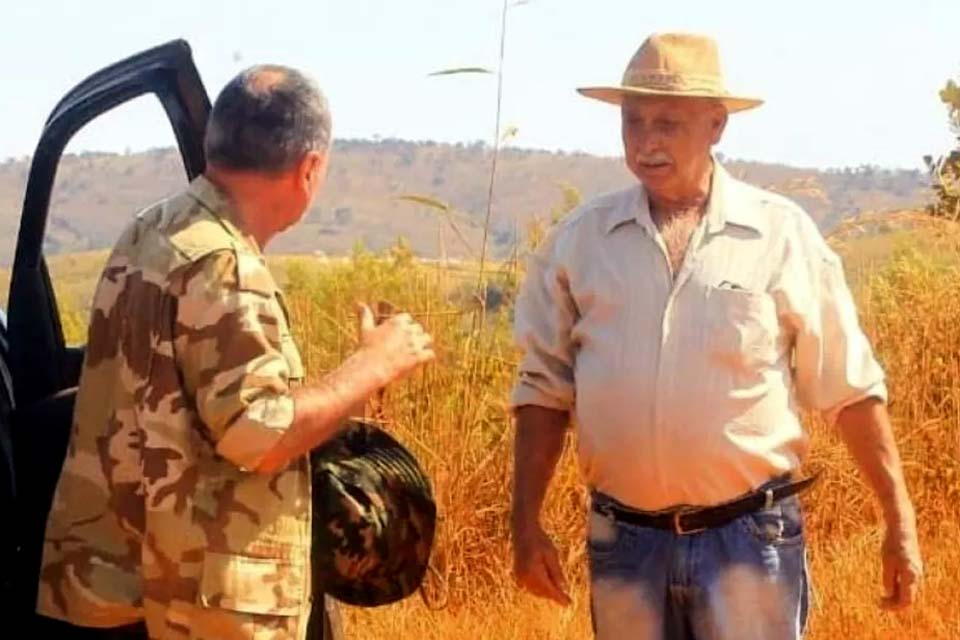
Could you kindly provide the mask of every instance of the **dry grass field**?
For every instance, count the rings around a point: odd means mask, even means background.
[[[317,377],[334,366],[355,347],[354,301],[384,299],[417,315],[437,337],[438,362],[386,393],[386,410],[396,434],[415,451],[431,474],[442,517],[430,575],[422,594],[393,606],[370,610],[343,609],[347,637],[357,640],[574,639],[591,637],[583,536],[585,498],[569,446],[550,491],[545,520],[561,550],[574,593],[574,605],[566,610],[519,593],[512,584],[508,519],[513,429],[504,407],[517,359],[510,340],[510,293],[517,275],[507,271],[496,278],[505,303],[481,325],[471,303],[472,274],[415,261],[403,250],[385,254],[359,254],[347,261],[276,260],[308,370]],[[822,482],[804,498],[815,594],[809,639],[960,638],[960,320],[960,234],[948,223],[897,228],[880,240],[873,236],[864,238],[848,225],[833,241],[847,259],[863,322],[889,374],[891,410],[918,513],[927,574],[919,604],[905,614],[886,614],[876,606],[880,597],[878,512],[836,435],[815,420],[808,421],[814,443],[810,468],[824,470]],[[52,264],[71,341],[82,341],[82,300],[93,289],[90,279],[102,254]]]

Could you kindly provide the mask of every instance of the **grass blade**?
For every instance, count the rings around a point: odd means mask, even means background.
[[[455,68],[446,69],[434,72],[428,74],[428,77],[470,74],[487,74],[491,75],[495,72],[491,70],[483,67],[459,67]]]

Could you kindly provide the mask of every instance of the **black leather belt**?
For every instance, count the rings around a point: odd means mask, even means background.
[[[811,486],[816,480],[819,473],[801,480],[754,492],[721,504],[709,507],[689,507],[653,512],[636,511],[607,501],[593,502],[593,511],[618,521],[642,527],[672,530],[678,535],[689,535],[725,525],[742,516],[764,508],[768,509],[782,499],[797,494]]]

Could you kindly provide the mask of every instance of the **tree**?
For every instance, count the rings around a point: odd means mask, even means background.
[[[960,219],[960,85],[950,79],[939,95],[947,110],[951,129],[957,137],[957,148],[935,160],[929,155],[923,158],[930,172],[935,199],[929,208],[929,212],[936,216],[948,218],[956,221]]]

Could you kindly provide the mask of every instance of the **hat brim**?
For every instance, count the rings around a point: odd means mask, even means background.
[[[716,99],[725,105],[729,113],[741,112],[758,107],[764,103],[762,99],[691,92],[675,92],[624,86],[599,86],[595,87],[584,87],[576,89],[581,95],[611,104],[621,105],[626,96],[663,96]]]

